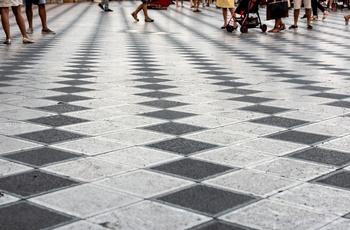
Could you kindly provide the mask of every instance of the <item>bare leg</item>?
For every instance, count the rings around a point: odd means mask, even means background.
[[[29,26],[29,29],[33,30],[33,25],[32,23],[33,17],[32,4],[26,4],[26,14]]]
[[[300,9],[295,9],[294,12],[294,26],[297,26],[298,18],[300,13]]]
[[[142,2],[133,13],[135,15],[137,15],[139,12],[140,11],[142,10],[143,4]]]
[[[21,7],[19,6],[15,6],[17,7],[12,7],[12,10],[15,16],[16,20],[16,21],[21,32],[23,38],[27,38],[28,40],[28,37],[26,31],[25,23],[21,13]]]
[[[46,16],[46,11],[45,4],[39,4],[38,7],[39,16],[40,16],[42,24],[42,30],[46,30],[48,29],[47,25]]]
[[[237,24],[235,15],[234,8],[229,8],[230,13],[233,18],[234,22],[234,27],[237,27]]]
[[[222,13],[224,21],[224,25],[222,26],[226,26],[227,24],[227,8],[222,8]]]
[[[311,27],[311,9],[305,9],[305,13],[307,17],[307,23],[308,29],[310,25]]]
[[[145,17],[145,19],[149,19],[147,8],[147,3],[143,3],[142,5],[142,9]]]
[[[2,7],[0,8],[1,16],[1,20],[4,31],[6,35],[6,40],[9,39],[10,39],[10,32],[9,15],[9,8],[7,7]]]

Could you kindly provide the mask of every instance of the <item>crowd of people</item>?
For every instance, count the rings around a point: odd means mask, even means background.
[[[55,32],[49,29],[47,25],[46,16],[46,10],[45,6],[46,2],[45,0],[22,0],[6,0],[0,0],[0,10],[2,26],[5,33],[6,37],[5,41],[3,43],[8,45],[11,44],[11,38],[9,18],[9,12],[11,8],[16,20],[18,26],[21,32],[22,36],[22,43],[34,43],[34,40],[28,37],[28,34],[32,34],[34,30],[33,27],[33,15],[32,6],[33,4],[38,5],[38,10],[42,25],[42,34],[55,34]],[[21,7],[22,3],[26,5],[26,14],[29,26],[27,30],[26,29],[25,22],[21,12]]]
[[[11,8],[16,20],[18,26],[22,35],[22,43],[34,43],[33,39],[29,38],[28,35],[33,33],[33,16],[32,5],[34,4],[38,6],[38,11],[42,26],[42,34],[54,34],[56,33],[48,28],[46,20],[46,15],[45,0],[22,0],[10,0],[0,0],[0,10],[2,26],[6,36],[6,40],[3,43],[8,45],[11,44],[10,26],[9,19],[9,12]],[[320,4],[318,0],[294,0],[294,7],[293,16],[294,22],[288,29],[297,29],[301,5],[304,4],[305,14],[302,18],[306,18],[307,22],[307,29],[311,30],[313,28],[310,21],[318,20],[318,8],[322,11],[323,15],[322,20],[325,20],[329,14],[327,10],[328,9],[327,4],[329,4],[329,9],[333,10],[332,0],[326,1],[326,9]],[[237,29],[236,14],[234,10],[235,8],[235,0],[216,0],[216,7],[222,9],[222,14],[224,22],[220,29],[226,29],[228,22],[228,10],[234,23],[233,30]],[[274,28],[267,32],[277,33],[287,28],[286,27],[281,18],[288,17],[288,11],[283,13],[279,16],[271,17],[270,12],[269,5],[272,1],[273,3],[287,1],[290,8],[290,4],[289,0],[267,0],[267,20],[274,19],[275,23]],[[151,22],[155,21],[148,16],[147,6],[150,0],[141,0],[141,4],[131,13],[131,15],[135,21],[139,21],[137,14],[142,10],[145,18],[145,22]],[[102,0],[98,5],[103,11],[110,12],[114,11],[109,8],[109,0]],[[190,5],[194,12],[202,12],[199,9],[201,0],[190,0]],[[21,12],[21,5],[26,4],[26,14],[29,26],[26,31],[25,22]],[[345,21],[345,25],[349,25],[350,14],[344,16]],[[212,0],[203,0],[203,6],[209,6]],[[181,7],[184,7],[183,0],[181,0]],[[176,6],[179,7],[178,0],[176,0]]]

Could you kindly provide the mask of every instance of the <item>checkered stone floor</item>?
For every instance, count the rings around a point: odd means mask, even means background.
[[[11,19],[12,44],[0,46],[0,230],[62,229],[148,229],[173,230],[184,229],[209,230],[298,229],[341,230],[350,229],[350,27],[345,27],[343,17],[349,10],[331,12],[326,21],[313,21],[314,29],[308,32],[305,20],[300,20],[298,31],[286,30],[278,34],[261,33],[260,28],[251,28],[246,35],[236,31],[231,33],[221,30],[222,20],[221,10],[212,5],[202,9],[202,13],[193,13],[187,1],[184,8],[171,5],[168,10],[149,10],[149,16],[155,19],[155,23],[145,23],[141,12],[136,23],[129,14],[138,6],[139,1],[110,1],[111,13],[105,13],[93,2],[47,5],[48,23],[57,35],[41,35],[40,19],[34,9],[34,44],[23,44],[12,14]],[[265,8],[261,8],[260,13],[264,22],[271,28],[274,22],[265,20]],[[284,20],[288,28],[292,21],[291,17]]]

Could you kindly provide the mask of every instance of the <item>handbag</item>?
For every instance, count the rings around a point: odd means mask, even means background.
[[[268,2],[267,13],[267,20],[288,17],[288,1],[284,0],[274,0]]]

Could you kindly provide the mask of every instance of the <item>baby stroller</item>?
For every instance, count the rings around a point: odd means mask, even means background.
[[[258,10],[259,10],[259,6],[260,0],[242,0],[240,4],[238,6],[235,11],[235,13],[240,15],[240,17],[236,19],[237,23],[241,25],[240,31],[243,33],[247,33],[248,32],[248,28],[254,28],[258,26],[260,26],[261,31],[266,33],[267,27],[266,25],[261,23],[261,21]],[[234,17],[231,17],[226,28],[227,32],[231,32],[235,29],[232,25],[234,21]],[[257,15],[255,16],[249,16],[250,13],[255,14]]]

